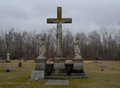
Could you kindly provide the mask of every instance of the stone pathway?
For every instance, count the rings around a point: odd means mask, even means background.
[[[49,80],[43,85],[69,85],[69,80]]]

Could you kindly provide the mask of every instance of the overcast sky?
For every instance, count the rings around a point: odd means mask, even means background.
[[[35,30],[38,32],[39,32],[42,30],[50,29],[51,28],[56,27],[56,24],[47,24],[46,21],[47,18],[56,18],[57,16],[57,7],[62,7],[62,17],[67,18],[72,18],[72,23],[70,24],[63,24],[62,27],[63,31],[65,29],[69,29],[74,33],[78,32],[82,32],[82,31],[87,33],[92,31],[95,30],[99,30],[102,25],[102,27],[111,28],[120,28],[119,21],[120,23],[120,0],[0,0],[0,30],[8,30],[12,28],[20,30],[32,31]]]

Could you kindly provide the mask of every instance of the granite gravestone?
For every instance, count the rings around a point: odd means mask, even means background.
[[[34,80],[32,81],[37,80],[44,80],[44,70],[34,70],[31,72],[31,76],[30,80]]]
[[[18,67],[22,67],[22,62],[19,62],[18,65]]]
[[[93,60],[92,59],[93,63],[98,63],[98,60]]]
[[[8,72],[12,71],[12,67],[6,67],[6,72]]]

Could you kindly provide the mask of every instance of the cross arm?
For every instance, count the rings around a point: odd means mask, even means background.
[[[57,18],[47,18],[47,23],[57,23]]]
[[[62,23],[72,23],[72,18],[62,18]]]

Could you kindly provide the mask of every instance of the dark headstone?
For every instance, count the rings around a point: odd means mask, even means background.
[[[103,69],[100,70],[103,71]]]
[[[22,62],[19,62],[18,65],[18,67],[22,67]]]
[[[27,62],[27,59],[25,57],[25,62]]]

